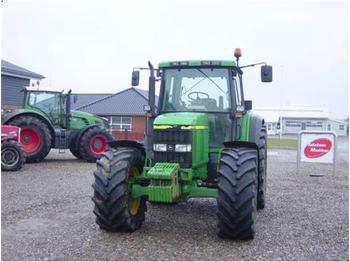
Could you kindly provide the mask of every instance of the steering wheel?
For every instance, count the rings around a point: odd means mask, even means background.
[[[192,91],[194,92],[190,92],[187,97],[191,100],[189,101],[194,101],[200,99],[199,94],[203,95],[208,99],[209,99],[209,95],[207,93],[199,91]],[[193,94],[197,94],[197,97],[195,98],[194,99],[191,95]]]

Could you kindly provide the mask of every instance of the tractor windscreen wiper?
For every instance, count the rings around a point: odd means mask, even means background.
[[[226,93],[221,89],[223,88],[219,88],[221,87],[213,80],[204,72],[200,69],[198,68],[196,68],[198,71],[202,73],[205,77],[209,79],[209,81],[210,81],[217,87],[218,87],[221,92],[223,92],[224,95]]]

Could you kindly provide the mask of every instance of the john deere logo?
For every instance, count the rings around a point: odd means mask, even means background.
[[[167,151],[174,151],[174,145],[167,145]]]

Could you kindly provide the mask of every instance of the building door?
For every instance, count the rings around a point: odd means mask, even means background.
[[[303,122],[301,124],[301,130],[306,130],[306,124],[307,123]]]

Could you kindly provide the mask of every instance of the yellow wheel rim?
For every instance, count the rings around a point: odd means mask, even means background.
[[[128,202],[128,209],[130,214],[132,215],[136,215],[138,211],[140,206],[141,200],[140,198],[133,198],[129,197]],[[135,167],[131,167],[130,170],[130,175],[131,177],[138,176],[139,174],[139,172],[137,168]]]

